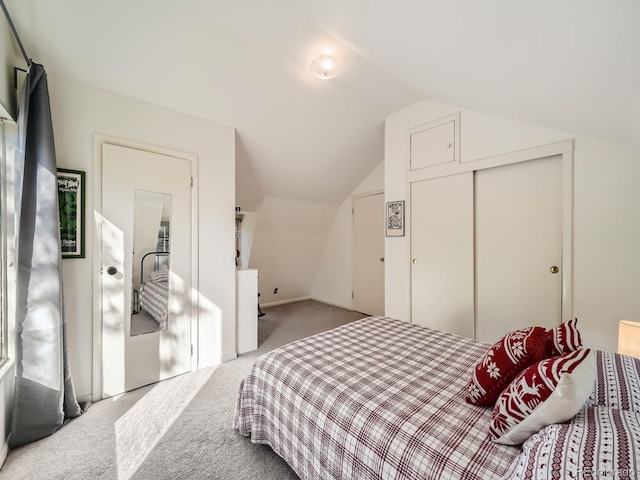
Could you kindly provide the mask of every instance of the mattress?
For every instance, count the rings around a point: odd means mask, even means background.
[[[259,357],[240,384],[233,426],[253,442],[268,445],[289,464],[301,479],[477,479],[500,478],[520,452],[520,448],[495,444],[488,437],[491,409],[471,405],[464,401],[472,367],[490,346],[481,342],[383,317],[370,317],[292,343]]]

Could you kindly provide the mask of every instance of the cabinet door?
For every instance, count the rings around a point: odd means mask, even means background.
[[[552,327],[561,323],[562,272],[551,273],[552,267],[561,267],[562,251],[562,158],[557,156],[483,170],[475,172],[476,270],[476,339],[492,344],[508,331],[533,325]]]
[[[415,170],[439,164],[453,162],[455,158],[455,124],[453,120],[448,122],[410,134],[410,166],[411,170]]]
[[[412,302],[412,323],[472,338],[474,323],[473,224],[473,172],[417,182],[411,184],[411,200]]]

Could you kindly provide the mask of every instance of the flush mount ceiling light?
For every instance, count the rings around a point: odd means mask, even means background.
[[[330,79],[336,77],[339,73],[340,64],[335,57],[327,54],[324,54],[312,61],[309,66],[311,73],[318,78],[323,79]]]

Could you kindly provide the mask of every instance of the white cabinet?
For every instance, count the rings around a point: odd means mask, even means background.
[[[237,353],[240,354],[255,350],[258,348],[258,298],[257,292],[258,286],[258,273],[257,269],[241,268],[236,269],[236,293],[237,297],[236,301],[237,335]]]
[[[416,170],[442,164],[459,161],[459,114],[455,114],[415,128],[408,132],[409,142],[410,170]]]

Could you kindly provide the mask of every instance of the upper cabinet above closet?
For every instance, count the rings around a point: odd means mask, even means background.
[[[460,114],[456,113],[409,130],[410,170],[416,170],[442,164],[459,162],[460,156],[459,140],[460,118]]]

